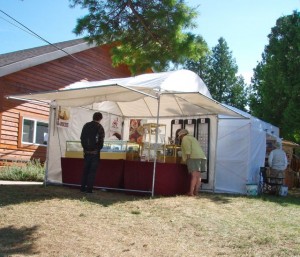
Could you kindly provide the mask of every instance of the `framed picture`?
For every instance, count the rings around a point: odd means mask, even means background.
[[[196,119],[185,119],[184,122],[184,129],[188,130],[189,134],[195,137],[196,135]]]
[[[208,183],[209,177],[209,166],[210,158],[209,154],[210,136],[210,119],[208,118],[201,118],[197,119],[197,128],[196,137],[202,148],[206,156],[207,160],[207,171],[203,173],[201,173],[201,175],[203,183]]]

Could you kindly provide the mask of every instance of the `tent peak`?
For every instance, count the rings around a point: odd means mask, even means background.
[[[208,89],[203,81],[197,74],[192,71],[184,69],[179,70],[156,73],[151,73],[143,74],[131,77],[112,79],[105,80],[99,81],[91,81],[82,80],[69,85],[64,89],[74,89],[79,88],[99,86],[116,84],[119,85],[134,88],[146,88],[159,91],[176,92],[197,92],[202,94],[212,99]]]

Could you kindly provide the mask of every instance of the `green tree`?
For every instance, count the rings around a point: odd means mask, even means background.
[[[194,72],[199,75],[200,78],[206,83],[207,80],[209,75],[208,66],[209,68],[209,52],[207,52],[207,54],[202,56],[197,60],[186,60],[186,61],[183,66],[185,68]]]
[[[213,98],[218,101],[240,109],[246,111],[246,107],[248,103],[248,93],[246,85],[242,76],[237,76],[238,68],[237,64],[233,58],[225,39],[221,37],[218,41],[218,43],[207,56],[202,57],[196,61],[190,60],[185,63],[184,67],[188,69],[192,70],[198,74],[203,80],[207,86]]]
[[[90,43],[95,42],[99,45],[106,44],[113,45],[112,52],[112,57],[113,65],[125,64],[129,66],[133,74],[144,71],[150,67],[158,71],[166,69],[170,63],[177,65],[182,64],[187,58],[196,60],[206,51],[206,44],[202,38],[186,31],[195,27],[193,20],[198,16],[196,10],[187,6],[183,0],[149,0],[145,1],[135,0],[121,0],[117,1],[113,0],[69,0],[71,8],[79,5],[83,8],[88,8],[89,13],[82,18],[78,19],[76,28],[74,30],[75,34],[80,35],[86,33],[86,38]]]
[[[237,108],[244,111],[248,111],[247,109],[249,102],[249,91],[248,86],[247,86],[243,77],[243,76],[240,75],[236,77],[237,79],[235,83],[231,86],[231,89],[229,93],[228,98],[227,104],[228,104]]]
[[[281,131],[281,136],[292,141],[300,142],[300,74],[299,70],[300,64],[300,13],[294,10],[293,14],[281,17],[276,22],[276,26],[273,27],[270,34],[268,35],[269,43],[265,48],[261,61],[254,70],[254,77],[252,81],[251,89],[250,108],[252,113],[256,116],[279,127]]]

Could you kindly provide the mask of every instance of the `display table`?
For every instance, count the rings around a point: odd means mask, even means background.
[[[96,179],[94,185],[96,187],[121,188],[130,192],[137,190],[138,191],[147,191],[151,192],[152,188],[153,168],[154,163],[152,162],[129,161],[125,160],[111,160],[101,159],[97,172]],[[168,196],[185,194],[188,190],[189,182],[189,176],[186,165],[174,163],[156,163],[156,171],[155,178],[154,195]],[[62,170],[62,182],[66,184],[73,184],[80,185],[83,166],[83,159],[79,158],[61,158]]]

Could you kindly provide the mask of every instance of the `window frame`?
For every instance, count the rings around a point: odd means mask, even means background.
[[[42,123],[47,124],[47,132],[49,135],[49,123],[47,119],[37,117],[33,117],[25,115],[23,117],[21,114],[19,122],[19,128],[18,147],[25,147],[31,149],[35,149],[39,147],[46,147],[48,146],[48,142],[47,140],[47,144],[42,144],[36,143],[37,126],[39,122]],[[26,120],[33,121],[34,123],[33,142],[24,142],[23,140],[24,122]]]

